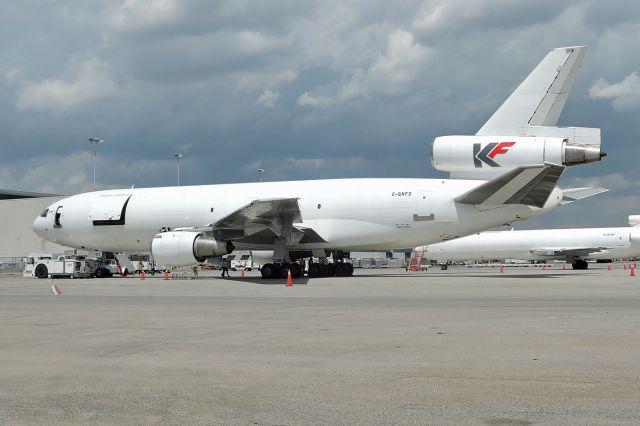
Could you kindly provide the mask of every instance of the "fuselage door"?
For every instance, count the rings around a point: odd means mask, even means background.
[[[432,202],[431,203],[432,193],[430,192],[422,191],[418,191],[417,196],[416,213],[413,214],[413,221],[415,222],[434,221],[434,212]]]
[[[94,226],[115,225],[124,225],[127,205],[132,194],[109,194],[107,195],[101,195],[94,199],[89,211],[89,219],[93,224]]]
[[[61,221],[62,215],[62,210],[63,206],[58,206],[55,212],[54,217],[54,228],[58,228],[62,227]]]

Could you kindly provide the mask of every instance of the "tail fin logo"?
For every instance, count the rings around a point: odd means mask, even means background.
[[[483,149],[480,143],[473,143],[473,152],[474,164],[476,168],[481,168],[483,162],[491,167],[502,167],[494,160],[497,155],[506,154],[512,146],[514,146],[516,142],[509,142],[489,143]]]

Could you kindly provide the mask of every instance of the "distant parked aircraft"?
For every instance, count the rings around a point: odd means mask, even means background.
[[[458,260],[496,260],[500,259],[543,260],[565,260],[571,262],[574,269],[588,269],[587,259],[610,259],[640,257],[640,215],[629,216],[630,227],[557,229],[510,231],[489,231],[446,242],[417,247],[415,251],[422,252],[422,257],[439,261]]]

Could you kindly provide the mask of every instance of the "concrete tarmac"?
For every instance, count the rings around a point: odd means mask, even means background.
[[[355,277],[300,280],[291,288],[282,281],[262,281],[254,271],[244,278],[219,279],[217,275],[188,280],[121,278],[80,280],[55,280],[63,294],[54,297],[48,281],[0,275],[0,424],[182,424],[297,425],[320,424],[456,424],[501,425],[565,424],[598,425],[640,424],[640,276],[632,277],[617,264],[610,273],[604,264],[597,269],[582,271],[532,268],[472,269],[462,267],[414,273],[397,270],[356,270]]]

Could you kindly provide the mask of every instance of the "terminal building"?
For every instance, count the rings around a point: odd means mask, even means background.
[[[36,253],[63,253],[67,248],[42,239],[33,232],[32,224],[36,217],[47,207],[63,197],[50,194],[5,190],[0,190],[0,268],[4,265],[17,262],[29,254]]]

